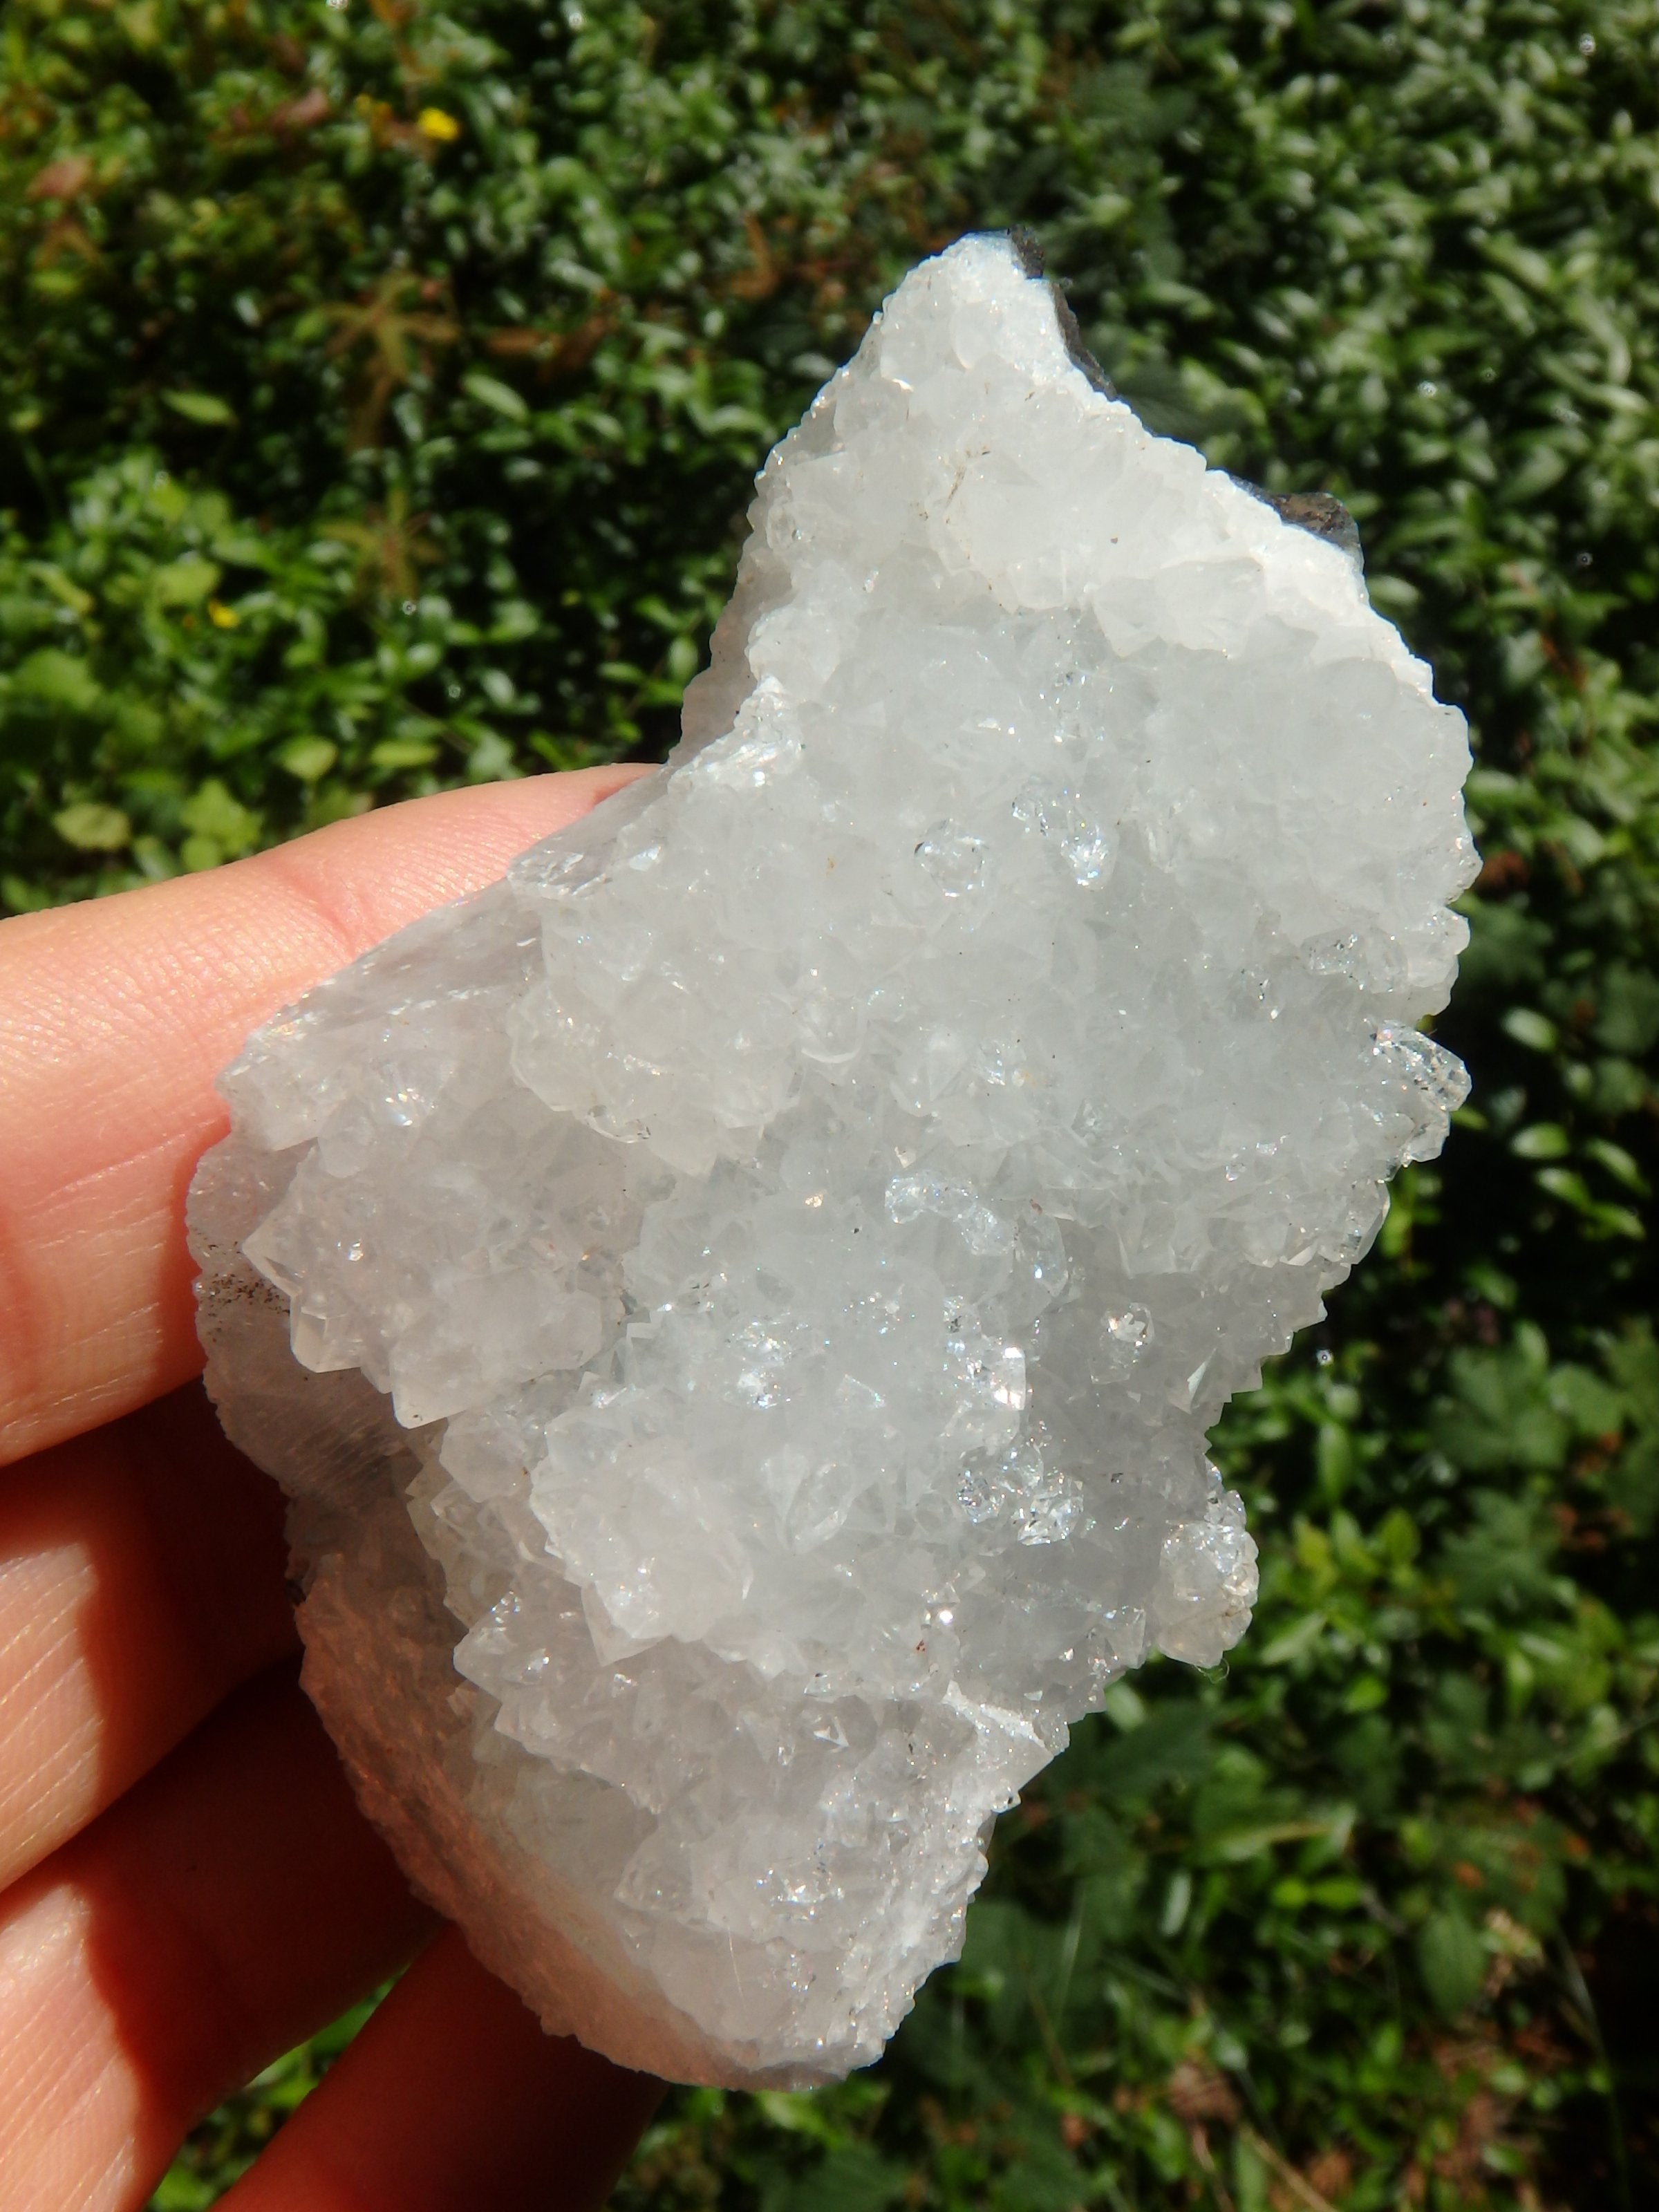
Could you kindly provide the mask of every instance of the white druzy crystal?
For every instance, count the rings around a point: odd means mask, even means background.
[[[1206,1430],[1368,1247],[1395,1165],[1435,1153],[1466,1086],[1462,1067],[1412,1024],[1445,1003],[1465,930],[1445,904],[1470,878],[1464,725],[1366,599],[1356,562],[1111,398],[1015,240],[972,237],[914,272],[762,474],[738,584],[671,765],[525,856],[500,885],[411,927],[263,1030],[222,1079],[234,1132],[203,1164],[191,1198],[211,1386],[231,1434],[291,1492],[309,1689],[410,1875],[547,2020],[627,2063],[696,2080],[811,2083],[875,2057],[927,1972],[957,1951],[990,1824],[1112,1680],[1152,1650],[1209,1664],[1243,1633],[1256,1589],[1254,1545],[1206,1456]]]

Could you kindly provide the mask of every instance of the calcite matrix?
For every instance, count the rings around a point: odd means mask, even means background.
[[[689,2079],[811,2083],[873,2058],[931,1968],[956,1952],[990,1823],[1115,1678],[1154,1650],[1206,1664],[1243,1633],[1255,1592],[1255,1546],[1206,1455],[1206,1430],[1365,1251],[1397,1164],[1435,1153],[1465,1085],[1459,1065],[1412,1024],[1445,1003],[1465,930],[1445,902],[1470,880],[1464,726],[1366,597],[1354,558],[1141,423],[1102,384],[1018,243],[973,236],[912,273],[762,474],[738,581],[670,766],[522,858],[500,885],[407,929],[259,1032],[223,1079],[234,1132],[202,1165],[191,1202],[211,1385],[230,1433],[292,1493],[309,1690],[410,1875],[546,2019],[628,2063]]]

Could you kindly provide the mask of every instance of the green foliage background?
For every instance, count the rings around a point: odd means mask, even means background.
[[[1336,491],[1365,535],[1372,589],[1474,724],[1473,817],[1485,856],[1462,983],[1439,1033],[1469,1060],[1477,1086],[1442,1163],[1403,1176],[1381,1243],[1322,1328],[1220,1425],[1216,1455],[1249,1501],[1265,1565],[1256,1627],[1215,1679],[1160,1663],[1122,1686],[1003,1826],[961,1966],[934,1978],[882,2066],[818,2097],[678,2095],[647,2141],[620,2203],[780,2212],[1130,2208],[1636,2207],[1659,2191],[1659,1355],[1650,1330],[1658,981],[1659,6],[1651,0],[14,0],[0,32],[0,779],[6,901],[15,910],[201,867],[389,797],[663,747],[732,568],[749,475],[909,263],[967,227],[1034,224],[1098,355],[1147,421],[1275,489]],[[205,2206],[313,2081],[345,2030],[285,2060],[192,2138],[155,2203]]]

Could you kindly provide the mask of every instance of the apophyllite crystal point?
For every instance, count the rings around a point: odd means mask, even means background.
[[[1367,1248],[1395,1166],[1438,1150],[1464,1074],[1413,1022],[1445,1002],[1465,929],[1445,904],[1470,878],[1464,725],[1367,599],[1353,557],[1140,422],[1106,389],[1017,241],[975,236],[915,270],[763,472],[737,586],[670,767],[525,856],[500,885],[406,930],[261,1031],[222,1079],[234,1133],[204,1162],[191,1201],[211,1384],[231,1434],[291,1492],[309,1690],[409,1874],[547,2020],[629,2063],[690,2079],[810,2083],[874,2057],[931,1968],[956,1952],[990,1823],[1113,1680],[1152,1650],[1210,1663],[1243,1633],[1255,1591],[1255,1547],[1206,1456],[1206,1429]]]

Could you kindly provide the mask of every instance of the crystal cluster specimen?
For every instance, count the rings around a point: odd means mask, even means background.
[[[1367,1249],[1397,1164],[1433,1155],[1466,1086],[1462,1067],[1412,1024],[1446,1001],[1465,927],[1446,908],[1475,866],[1461,806],[1465,727],[1367,598],[1352,555],[1142,424],[1109,392],[1017,240],[970,237],[912,273],[762,474],[738,583],[669,766],[522,858],[500,885],[405,930],[260,1031],[222,1079],[234,1132],[202,1165],[191,1200],[211,1386],[231,1434],[291,1492],[309,1689],[408,1873],[547,2021],[631,2064],[701,2081],[812,2083],[875,2057],[931,1968],[956,1952],[990,1823],[1116,1677],[1152,1650],[1208,1664],[1242,1634],[1255,1594],[1255,1547],[1206,1455],[1206,1430]]]

